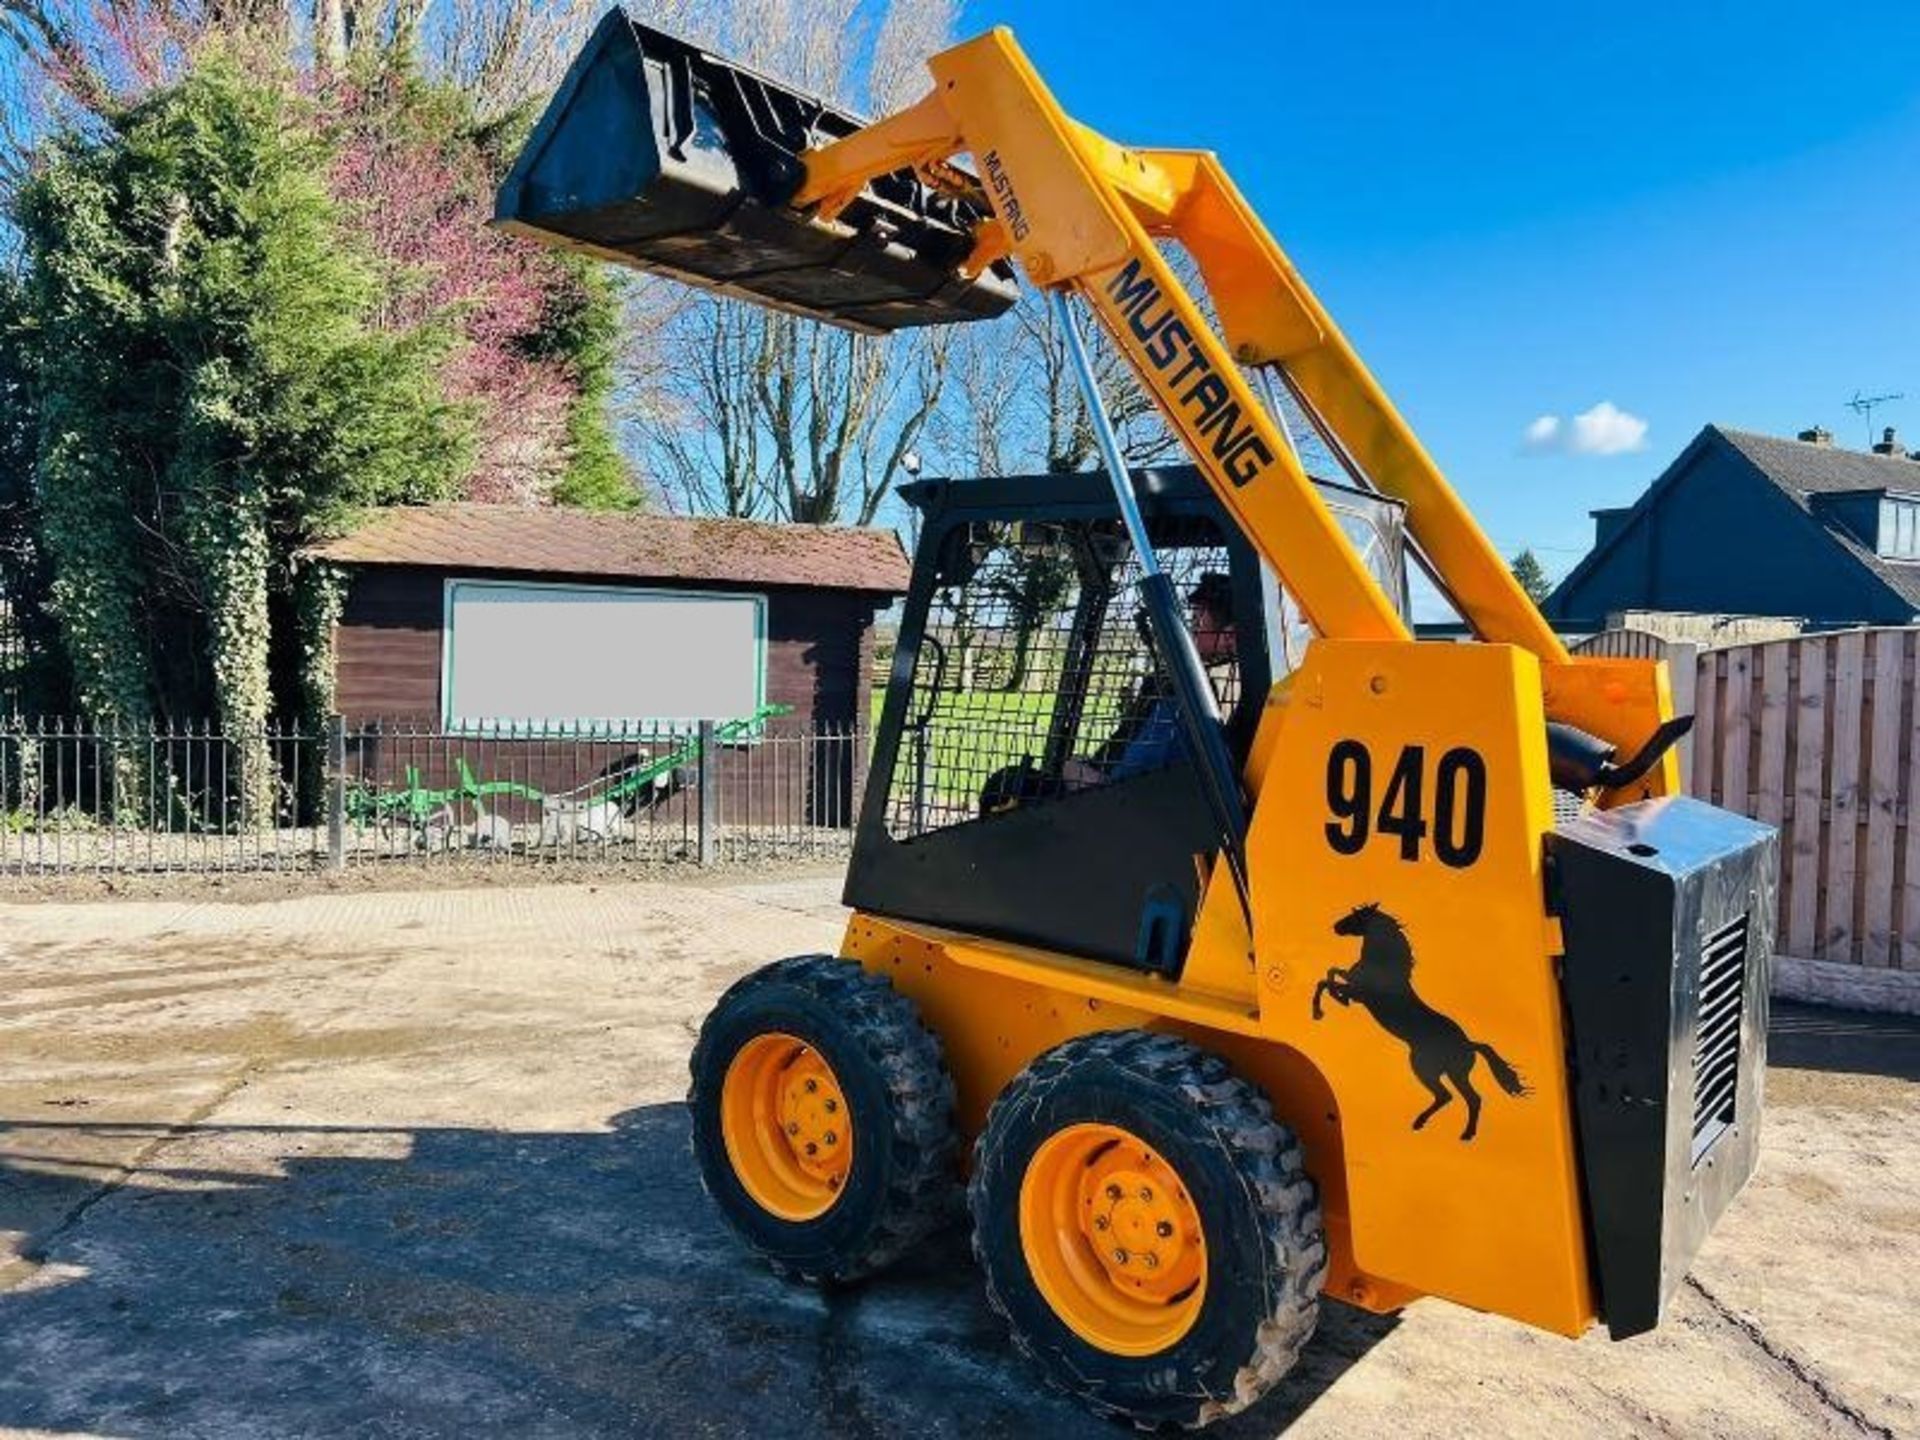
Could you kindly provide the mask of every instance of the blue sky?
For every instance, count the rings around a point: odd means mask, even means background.
[[[1205,146],[1219,153],[1503,550],[1531,545],[1556,577],[1585,552],[1591,507],[1628,503],[1707,421],[1783,434],[1818,423],[1858,446],[1866,430],[1844,402],[1856,392],[1906,391],[1880,413],[1920,448],[1920,2],[1857,0],[1852,3],[1438,3],[1107,3],[1093,8],[1042,0],[977,0],[964,11],[962,33],[1009,23],[1071,112],[1123,142]],[[1570,454],[1571,418],[1605,402],[1647,423],[1640,451]],[[1562,417],[1557,447],[1529,452],[1523,433],[1541,415]]]

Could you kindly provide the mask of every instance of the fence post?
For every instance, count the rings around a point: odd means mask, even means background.
[[[711,720],[701,720],[698,729],[697,822],[697,863],[703,867],[710,866],[714,859],[718,782],[716,763],[715,726]]]
[[[327,731],[327,753],[326,768],[328,851],[331,868],[337,871],[346,867],[346,734],[344,717],[336,713],[329,717]]]
[[[849,740],[853,750],[850,759],[850,793],[846,827],[850,833],[857,830],[864,803],[864,798],[868,775],[869,751],[871,736],[869,728],[857,714],[849,730]]]
[[[1667,654],[1674,715],[1695,715],[1695,700],[1698,684],[1698,669],[1703,647],[1695,643],[1677,642],[1668,646]],[[1691,731],[1678,743],[1677,752],[1681,773],[1682,793],[1693,794],[1693,735]]]

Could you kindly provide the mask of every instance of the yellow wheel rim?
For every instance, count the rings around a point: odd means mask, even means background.
[[[1034,1154],[1022,1180],[1019,1205],[1020,1238],[1030,1273],[1054,1312],[1082,1339],[1108,1353],[1129,1356],[1153,1355],[1173,1345],[1191,1329],[1205,1300],[1207,1266],[1201,1217],[1180,1175],[1154,1149],[1124,1128],[1084,1122],[1051,1135]]]
[[[723,1140],[733,1171],[750,1197],[764,1209],[785,1221],[813,1220],[830,1209],[842,1193],[851,1164],[854,1138],[845,1096],[831,1067],[809,1043],[782,1032],[767,1032],[749,1041],[732,1059],[721,1087],[720,1112]]]

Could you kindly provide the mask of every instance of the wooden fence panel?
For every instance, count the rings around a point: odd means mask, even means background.
[[[1920,796],[1920,695],[1915,694],[1916,679],[1920,677],[1920,650],[1911,657],[1906,677],[1906,749],[1903,763],[1904,783],[1897,808],[1902,842],[1900,903],[1898,917],[1898,942],[1893,963],[1906,971],[1920,972],[1920,845],[1911,831],[1915,820],[1916,796]]]
[[[1576,653],[1615,658],[1664,658],[1675,645],[1650,632],[1631,629],[1616,629],[1589,636],[1571,647]]]
[[[1866,631],[1841,632],[1832,642],[1833,670],[1832,743],[1828,759],[1828,808],[1826,914],[1816,958],[1846,961],[1855,959],[1860,872],[1858,864],[1861,815],[1862,730],[1867,666]]]
[[[1827,652],[1829,641],[1816,637],[1791,643],[1798,660],[1795,677],[1795,731],[1792,821],[1781,847],[1781,864],[1791,896],[1790,909],[1780,924],[1780,948],[1793,955],[1811,957],[1817,953],[1824,875],[1828,730]]]
[[[1892,963],[1895,894],[1899,879],[1897,864],[1897,824],[1901,770],[1902,712],[1904,707],[1907,636],[1898,630],[1880,630],[1872,633],[1871,697],[1867,705],[1871,732],[1862,792],[1865,815],[1865,844],[1860,857],[1862,934],[1859,960],[1868,966],[1885,967]]]
[[[1720,787],[1720,763],[1718,713],[1719,705],[1719,652],[1707,651],[1699,657],[1696,679],[1693,772],[1689,786],[1692,795],[1712,802],[1717,800]]]
[[[1593,636],[1576,647],[1581,653],[1669,660],[1676,712],[1696,715],[1688,784],[1692,794],[1775,825],[1782,831],[1777,949],[1797,960],[1920,973],[1920,844],[1911,833],[1920,786],[1920,627],[1842,631],[1701,651],[1629,631]]]
[[[1678,642],[1667,645],[1665,656],[1668,661],[1674,715],[1696,714],[1698,676],[1698,659],[1701,653],[1700,647],[1690,642]],[[1691,732],[1679,742],[1677,750],[1683,786],[1691,787],[1693,773],[1695,738]]]
[[[1783,853],[1788,843],[1789,808],[1789,748],[1795,710],[1792,704],[1792,651],[1785,645],[1765,645],[1756,648],[1760,673],[1757,756],[1752,814],[1782,830]],[[1783,865],[1778,903],[1782,925],[1793,899],[1787,888],[1792,878],[1789,869]]]
[[[1785,826],[1786,816],[1788,735],[1793,714],[1791,702],[1791,651],[1786,645],[1771,644],[1758,647],[1761,677],[1758,722],[1758,757],[1752,814],[1777,826]]]
[[[1722,697],[1716,729],[1720,737],[1720,804],[1741,813],[1751,813],[1749,778],[1750,756],[1757,740],[1754,731],[1761,717],[1754,711],[1751,701],[1755,657],[1751,646],[1724,652],[1724,664],[1720,682]]]

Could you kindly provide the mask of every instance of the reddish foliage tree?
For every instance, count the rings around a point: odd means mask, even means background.
[[[448,323],[459,338],[443,372],[449,397],[472,405],[478,429],[478,456],[467,487],[471,499],[533,503],[545,500],[566,467],[567,416],[576,396],[576,380],[562,359],[542,352],[539,335],[557,300],[578,282],[562,260],[488,229],[495,180],[485,151],[453,126],[431,98],[408,93],[408,82],[396,79],[369,86],[332,86],[324,105],[337,137],[330,181],[353,231],[389,269],[388,301],[381,323],[397,329]]]
[[[207,42],[251,54],[312,100],[311,118],[333,153],[328,178],[347,230],[386,271],[386,297],[377,323],[394,331],[444,326],[454,338],[441,374],[447,396],[471,409],[477,457],[464,485],[468,499],[543,503],[566,474],[571,456],[569,425],[583,393],[582,377],[563,345],[551,344],[549,320],[582,304],[582,281],[566,260],[488,229],[499,160],[471,125],[471,102],[417,77],[403,57],[329,72],[297,69],[289,60],[283,10],[263,0],[40,0],[6,8],[19,65],[0,93],[0,172],[30,164],[33,138],[66,127],[99,125],[177,79]]]

